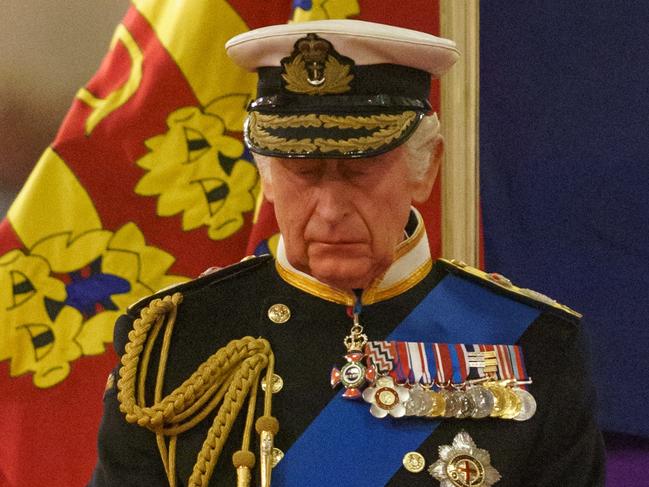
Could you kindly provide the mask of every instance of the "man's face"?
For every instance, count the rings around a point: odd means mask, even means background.
[[[274,204],[277,220],[285,242],[287,258],[294,267],[334,287],[346,290],[367,287],[393,263],[395,247],[404,239],[404,228],[407,222],[411,203],[424,201],[428,196],[432,182],[429,175],[421,181],[413,181],[410,176],[403,146],[392,151],[375,157],[356,159],[289,159],[270,157],[271,181],[264,180],[264,194]]]

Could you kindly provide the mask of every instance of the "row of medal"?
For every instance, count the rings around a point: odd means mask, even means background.
[[[374,384],[364,390],[362,396],[365,401],[371,404],[370,413],[379,419],[389,415],[396,418],[407,416],[414,416],[428,418],[467,418],[480,419],[488,417],[521,421],[529,420],[536,412],[536,401],[532,395],[515,381],[500,381],[493,379],[488,379],[480,383],[467,383],[459,386],[455,384],[446,388],[435,388],[418,384],[412,386],[400,385],[390,376],[380,376],[375,380]]]
[[[531,381],[526,373],[522,351],[518,345],[479,345],[386,341],[363,341],[361,348],[358,342],[346,343],[349,352],[344,356],[347,362],[341,369],[333,368],[331,376],[332,387],[340,383],[346,388],[343,397],[351,399],[362,398],[371,405],[370,413],[379,419],[388,416],[398,418],[410,416],[433,418],[496,418],[523,421],[530,419],[536,412],[536,400],[525,388]]]

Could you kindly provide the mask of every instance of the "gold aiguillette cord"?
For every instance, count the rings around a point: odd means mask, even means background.
[[[177,435],[194,427],[218,407],[217,412],[198,456],[188,483],[188,487],[206,487],[233,425],[248,395],[249,399],[241,450],[235,452],[232,460],[237,472],[237,487],[246,487],[250,485],[252,469],[255,463],[255,456],[249,449],[260,375],[265,368],[267,383],[271,383],[274,367],[274,356],[268,341],[262,338],[245,337],[230,342],[207,359],[186,381],[163,399],[162,391],[172,332],[182,295],[176,294],[152,301],[135,321],[121,363],[118,384],[118,400],[128,422],[135,423],[154,432],[170,487],[176,487],[175,463]],[[277,420],[271,416],[272,391],[270,387],[265,392],[264,413],[255,424],[260,436],[261,451],[260,456],[261,486],[270,487],[274,436],[280,428]],[[145,382],[154,342],[166,322],[156,379],[153,405],[145,406]]]

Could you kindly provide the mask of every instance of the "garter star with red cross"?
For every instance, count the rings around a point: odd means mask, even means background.
[[[428,468],[429,474],[440,482],[440,487],[490,487],[501,479],[499,472],[490,464],[490,455],[486,450],[478,448],[468,433],[462,431],[454,437],[452,445],[443,445],[439,447],[440,458]]]

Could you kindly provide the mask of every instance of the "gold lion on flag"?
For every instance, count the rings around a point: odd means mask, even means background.
[[[140,180],[135,189],[136,193],[145,196],[158,196],[157,215],[166,217],[182,213],[182,227],[185,231],[204,226],[208,226],[208,236],[214,240],[222,240],[236,233],[244,225],[244,214],[253,211],[260,187],[258,174],[254,165],[247,159],[243,143],[227,133],[225,112],[244,109],[248,95],[230,95],[217,100],[202,109],[198,107],[183,107],[171,113],[167,119],[168,131],[147,140],[146,145],[151,151],[137,161],[138,165],[148,171]]]

